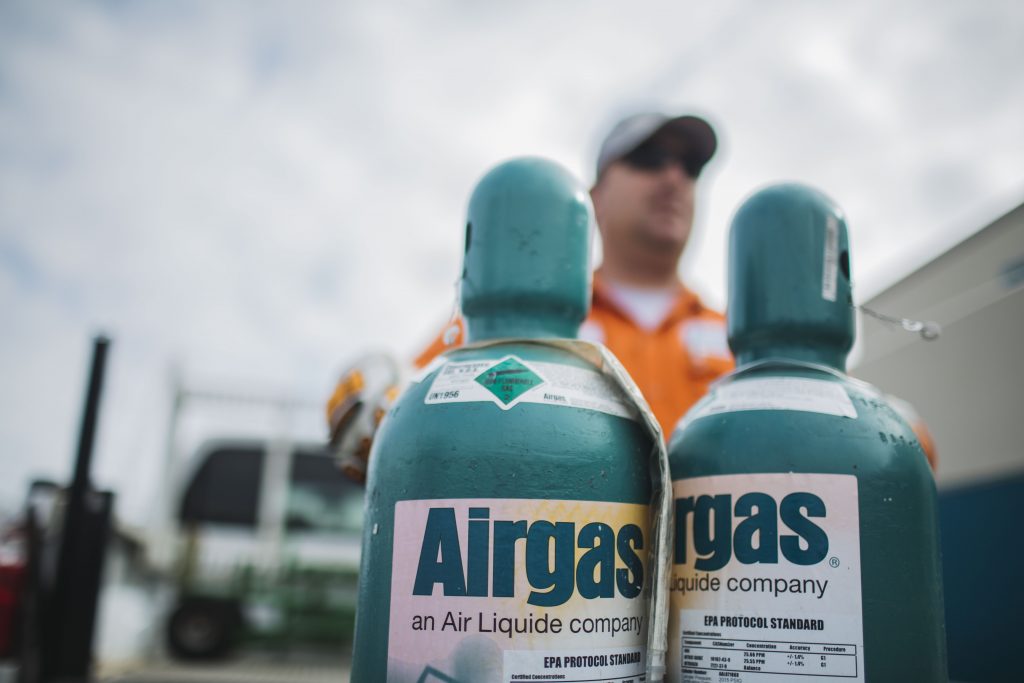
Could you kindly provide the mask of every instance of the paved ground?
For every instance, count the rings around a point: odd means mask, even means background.
[[[168,661],[164,661],[131,667],[125,667],[122,671],[105,673],[100,680],[104,683],[348,683],[350,674],[347,658],[304,655],[298,656],[264,655],[252,653],[240,656],[224,664],[184,664]]]

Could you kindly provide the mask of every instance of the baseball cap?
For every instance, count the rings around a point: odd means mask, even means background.
[[[623,158],[657,133],[663,130],[684,139],[693,151],[698,171],[712,158],[717,147],[717,139],[714,131],[710,124],[702,118],[692,115],[672,117],[659,113],[640,113],[628,117],[618,122],[606,136],[600,148],[597,160],[596,173],[598,178],[610,164]]]

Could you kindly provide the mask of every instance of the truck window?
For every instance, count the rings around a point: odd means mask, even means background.
[[[293,458],[287,502],[287,530],[300,531],[341,533],[360,533],[362,528],[363,506],[363,489],[346,478],[342,473],[334,460],[323,451],[298,450]]]
[[[229,446],[212,450],[196,472],[183,497],[179,518],[182,523],[209,523],[234,525],[254,528],[257,522],[261,479],[264,462],[264,450],[260,447]]]

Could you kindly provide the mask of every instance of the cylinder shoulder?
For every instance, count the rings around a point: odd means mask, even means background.
[[[559,346],[546,343],[544,339],[535,342],[523,341],[499,342],[492,344],[475,347],[454,349],[444,356],[444,362],[460,362],[472,360],[499,360],[509,355],[516,356],[524,360],[559,363],[581,368],[596,369],[594,365],[579,355]],[[554,339],[550,341],[573,341],[569,340]]]
[[[878,474],[932,478],[923,452],[911,428],[874,387],[842,376],[810,372],[762,373],[726,379],[696,405],[670,439],[669,454],[674,472],[695,470],[778,471],[805,470],[809,467],[822,471],[863,475]]]
[[[600,496],[645,503],[649,495],[649,465],[653,442],[640,421],[596,410],[523,401],[506,405],[474,387],[484,400],[437,402],[435,381],[443,366],[405,390],[382,424],[371,453],[370,486],[385,486],[399,497],[432,497],[436,495],[499,496],[516,489],[517,497],[582,498]],[[481,368],[514,356],[543,373],[549,362],[594,369],[587,361],[560,349],[528,344],[471,349],[449,356],[447,363],[479,361]],[[393,482],[401,482],[405,492],[395,491]]]

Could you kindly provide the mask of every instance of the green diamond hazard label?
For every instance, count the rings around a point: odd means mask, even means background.
[[[509,406],[528,391],[545,383],[544,379],[517,358],[510,356],[475,377],[475,382],[482,386],[495,396],[505,407]]]
[[[522,403],[528,403],[596,411],[638,421],[640,416],[629,402],[629,397],[619,389],[612,379],[594,367],[580,367],[557,362],[535,361],[525,362],[511,354],[498,359],[480,359],[464,361],[443,360],[433,371],[434,377],[423,399],[426,405],[440,405],[460,403],[489,403],[505,411],[511,410]]]

